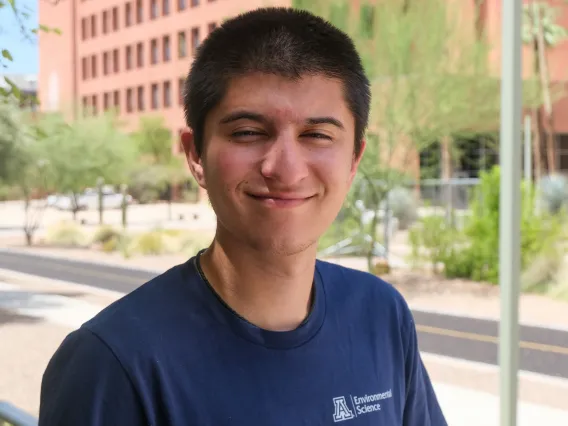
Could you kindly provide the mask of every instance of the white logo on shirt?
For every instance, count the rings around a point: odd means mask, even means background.
[[[392,391],[390,388],[388,391],[381,393],[361,396],[349,395],[351,406],[351,408],[345,396],[333,398],[334,408],[334,422],[339,422],[352,419],[358,416],[381,410],[381,404],[379,401],[392,398]]]
[[[337,397],[333,399],[335,409],[333,419],[334,417],[334,422],[338,422],[351,419],[355,417],[353,413],[349,408],[346,400],[344,396],[340,396],[342,397]]]

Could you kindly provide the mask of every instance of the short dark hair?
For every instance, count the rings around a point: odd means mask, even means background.
[[[193,131],[197,154],[201,156],[203,149],[204,126],[207,114],[221,102],[232,78],[253,72],[263,72],[297,79],[306,74],[320,74],[343,81],[346,101],[355,119],[355,155],[359,154],[368,122],[370,99],[370,85],[363,68],[360,57],[350,37],[323,19],[308,12],[289,8],[261,8],[240,15],[225,22],[211,33],[198,50],[184,87],[184,106],[186,122]]]

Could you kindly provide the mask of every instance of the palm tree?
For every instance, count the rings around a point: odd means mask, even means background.
[[[543,2],[538,2],[531,0],[529,4],[524,4],[523,17],[523,42],[532,47],[534,55],[534,62],[533,69],[540,81],[543,105],[546,123],[548,173],[556,172],[555,134],[554,130],[552,100],[547,57],[547,50],[556,45],[568,35],[567,29],[556,23],[557,9]],[[538,179],[540,175],[541,164],[539,133],[537,129],[533,147],[535,156],[535,174]],[[537,113],[533,110],[533,117],[538,117]]]

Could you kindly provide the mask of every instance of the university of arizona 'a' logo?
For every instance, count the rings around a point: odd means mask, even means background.
[[[344,396],[333,398],[334,406],[334,414],[333,416],[334,422],[338,422],[351,419],[355,417],[353,413],[349,408],[346,400]]]

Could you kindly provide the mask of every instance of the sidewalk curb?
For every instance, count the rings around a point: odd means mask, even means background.
[[[68,281],[52,279],[30,274],[0,268],[0,282],[2,277],[7,280],[9,284],[18,284],[16,283],[10,282],[11,280],[20,281],[24,281],[28,283],[35,283],[71,286],[77,289],[83,290],[84,292],[113,298],[121,298],[127,294],[123,293],[91,286]]]
[[[160,274],[166,271],[153,268],[136,267],[126,264],[120,264],[116,262],[97,260],[80,260],[50,253],[34,253],[24,249],[0,247],[0,253],[4,252],[6,253],[19,254],[61,260],[76,263],[87,263],[104,266],[120,268],[140,272],[146,272]]]

